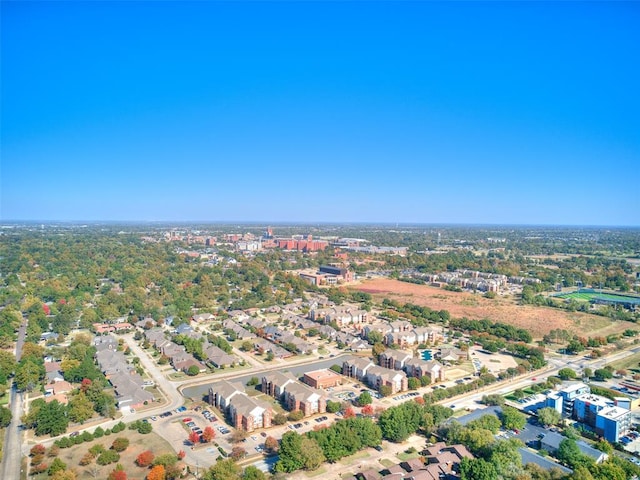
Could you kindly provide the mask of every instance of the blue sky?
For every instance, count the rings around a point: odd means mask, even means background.
[[[5,220],[63,220],[379,222],[602,225],[640,225],[640,3],[520,2],[405,2],[230,2],[2,2],[0,219]]]

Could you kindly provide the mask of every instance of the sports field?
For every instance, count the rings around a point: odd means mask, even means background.
[[[555,295],[556,298],[573,299],[579,301],[616,304],[633,305],[640,305],[640,297],[625,295],[600,292],[590,289],[584,289],[573,292]]]

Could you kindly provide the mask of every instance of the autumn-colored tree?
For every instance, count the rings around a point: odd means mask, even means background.
[[[417,397],[415,397],[414,401],[420,405],[424,405],[425,401],[423,397],[419,396]]]
[[[49,480],[77,480],[77,476],[75,471],[73,470],[59,470],[50,477],[49,476]]]
[[[362,414],[365,415],[373,415],[374,410],[372,405],[370,404],[365,406],[364,406],[361,411]]]
[[[215,431],[211,426],[207,426],[204,430],[202,435],[205,442],[211,442],[215,437]]]
[[[93,454],[91,452],[87,452],[79,461],[79,465],[81,466],[85,466],[90,464],[95,458]]]
[[[155,465],[157,466],[153,467],[147,476],[147,480],[165,480],[166,478],[166,474],[165,467],[162,465]]]
[[[38,474],[47,471],[48,467],[49,466],[45,463],[41,463],[31,468],[31,472],[34,474]]]
[[[41,444],[37,444],[31,448],[30,453],[31,456],[34,456],[39,454],[44,455],[46,448]]]
[[[271,436],[268,436],[265,440],[265,448],[266,448],[268,452],[274,453],[278,451],[279,444],[277,439]]]
[[[200,437],[198,433],[194,431],[193,431],[189,434],[188,438],[190,442],[194,445],[198,443],[199,441],[199,437]]]
[[[247,453],[245,449],[239,446],[234,446],[232,449],[230,456],[233,459],[237,461],[245,457]]]
[[[184,470],[184,464],[180,463],[176,463],[165,467],[166,471],[166,476],[167,480],[172,480],[181,478],[183,474]]]
[[[108,480],[127,480],[127,475],[123,468],[122,469],[122,465],[118,465],[108,476]]]
[[[37,465],[41,463],[44,459],[44,454],[40,453],[36,453],[38,454],[32,455],[31,461],[31,465]]]
[[[55,457],[59,455],[60,447],[56,445],[52,445],[49,449],[48,453],[47,454],[48,457]]]
[[[185,451],[184,450],[180,450],[177,454],[177,458],[180,460],[184,459],[186,455]]]
[[[135,461],[138,466],[143,467],[148,467],[153,461],[155,457],[155,455],[149,450],[147,450],[142,452],[137,456]]]
[[[84,378],[81,383],[81,387],[80,388],[82,392],[86,393],[87,391],[91,386],[92,385],[92,381],[90,379],[86,378]]]
[[[344,418],[351,418],[355,417],[355,412],[353,408],[351,407],[349,407],[345,409],[344,414]]]

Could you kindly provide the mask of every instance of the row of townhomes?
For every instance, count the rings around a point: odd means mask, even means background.
[[[93,344],[96,349],[96,360],[102,372],[114,388],[117,404],[119,409],[132,408],[137,408],[143,405],[147,402],[152,402],[154,398],[152,394],[144,389],[144,381],[140,375],[136,372],[134,367],[128,363],[123,352],[117,351],[118,343],[117,339],[111,335],[97,336],[93,339]]]
[[[206,371],[206,366],[195,358],[192,354],[186,352],[185,347],[177,344],[167,338],[164,329],[157,327],[144,332],[145,339],[159,352],[168,358],[171,365],[178,371],[187,371],[190,367],[195,365],[201,373]]]

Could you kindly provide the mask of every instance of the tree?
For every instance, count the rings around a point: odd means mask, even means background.
[[[481,400],[483,404],[488,405],[500,406],[504,405],[505,401],[504,397],[502,395],[496,394],[491,394],[489,395],[484,395]]]
[[[473,459],[463,458],[460,463],[460,472],[461,480],[497,480],[498,476],[496,468],[492,463],[488,462],[481,458]]]
[[[495,434],[498,432],[501,426],[501,422],[499,418],[492,414],[486,414],[475,420],[473,420],[467,424],[467,427],[471,429],[483,429],[488,430]]]
[[[66,470],[67,466],[60,458],[55,458],[52,463],[48,470],[48,474],[51,476],[55,474],[57,472]]]
[[[305,460],[302,451],[302,437],[295,432],[287,432],[282,436],[279,453],[279,460],[273,469],[277,472],[281,472],[290,473],[303,468]]]
[[[8,427],[11,422],[11,410],[5,407],[0,406],[0,428],[3,428]]]
[[[142,434],[146,434],[150,433],[153,429],[151,423],[147,422],[140,421],[138,425],[137,424],[137,429],[138,433]]]
[[[18,390],[25,391],[31,391],[39,384],[40,380],[44,375],[44,367],[35,360],[28,358],[25,360],[20,362],[16,368],[15,381]]]
[[[267,480],[267,475],[263,472],[253,465],[248,465],[245,469],[242,476],[242,480]]]
[[[246,450],[242,447],[238,445],[232,447],[232,450],[230,456],[233,460],[237,461],[245,457],[247,454]]]
[[[322,449],[318,444],[316,440],[305,437],[303,437],[301,443],[301,448],[305,470],[315,470],[321,466],[326,459]]]
[[[197,376],[200,371],[199,367],[195,365],[190,365],[192,366],[189,366],[186,372],[187,375],[192,376]]]
[[[117,452],[121,452],[127,449],[129,445],[130,442],[128,438],[122,437],[117,437],[113,442],[111,448]]]
[[[152,464],[153,460],[154,460],[155,456],[150,450],[147,450],[142,452],[137,456],[135,461],[138,466],[143,467],[147,467]]]
[[[503,427],[508,430],[520,429],[526,425],[526,416],[522,413],[516,409],[512,407],[506,406],[502,408],[501,419]]]
[[[372,397],[368,390],[360,394],[357,401],[358,405],[362,407],[369,405],[373,402]]]
[[[40,444],[35,444],[30,450],[30,454],[31,456],[40,455],[44,455],[46,451],[46,449],[44,445]]]
[[[82,391],[72,397],[67,406],[69,420],[76,423],[83,423],[94,415],[94,405]]]
[[[294,422],[300,421],[304,417],[304,413],[300,410],[292,410],[288,415],[288,420]]]
[[[108,480],[127,480],[127,475],[122,465],[118,464],[114,470],[109,474]]]
[[[556,456],[559,460],[567,465],[571,468],[574,469],[581,465],[586,466],[584,456],[581,452],[575,440],[567,438],[561,441],[557,451]]]
[[[241,468],[237,465],[233,459],[225,459],[219,461],[206,472],[203,476],[203,480],[240,480]]]
[[[193,431],[191,431],[188,436],[188,438],[189,442],[193,445],[195,445],[199,442],[200,438],[200,436],[197,432]]]
[[[282,425],[286,423],[287,419],[285,415],[281,413],[277,413],[273,418],[272,421],[273,425]]]
[[[379,389],[379,392],[382,397],[387,397],[391,395],[392,393],[392,388],[388,385],[381,385]]]
[[[205,442],[211,442],[215,437],[215,431],[211,426],[207,426],[204,430],[202,435]]]
[[[253,350],[253,345],[250,341],[246,340],[242,342],[240,349],[241,350],[245,352],[249,352],[249,351]]]
[[[517,439],[510,439],[508,440],[497,440],[491,447],[491,452],[488,459],[495,467],[499,476],[505,478],[510,476],[512,472],[520,470],[522,465],[522,458],[519,449],[522,445],[521,441]]]
[[[275,453],[278,451],[279,447],[279,443],[277,439],[272,436],[268,436],[265,440],[265,446],[266,450],[270,453]]]
[[[249,379],[246,384],[248,386],[255,386],[259,384],[260,382],[259,378],[254,376]]]
[[[48,479],[51,480],[76,480],[77,478],[75,471],[71,470],[59,470]],[[126,480],[126,478],[123,479]]]
[[[353,407],[348,407],[344,410],[344,414],[343,414],[345,419],[352,418],[356,415],[354,410]]]
[[[573,353],[573,354],[581,352],[585,350],[585,346],[578,340],[576,339],[572,339],[568,344],[566,348],[564,349],[569,353]]]
[[[239,443],[246,439],[248,435],[246,431],[242,430],[235,430],[230,436],[229,440],[233,443]]]
[[[576,372],[572,369],[567,367],[568,368],[563,368],[558,371],[558,375],[561,379],[567,381],[565,380],[575,379],[577,376]]]
[[[99,465],[106,465],[117,462],[120,458],[119,454],[113,450],[106,450],[99,455],[96,461]]]
[[[166,471],[164,466],[162,465],[157,465],[152,468],[147,476],[147,480],[165,480],[166,478]]]
[[[55,436],[62,434],[66,431],[69,421],[65,406],[56,400],[54,400],[41,406],[35,418],[36,424],[35,432],[37,436],[49,434]]]
[[[603,381],[607,379],[611,379],[613,376],[612,372],[609,369],[603,368],[599,369],[596,369],[594,373],[594,378],[599,381]]]
[[[614,449],[612,445],[606,440],[604,439],[600,439],[594,446],[594,447],[603,452],[609,455],[611,455],[612,454]]]
[[[561,419],[561,415],[556,409],[549,407],[545,407],[537,410],[538,419],[541,424],[545,426],[557,425]]]
[[[410,377],[408,380],[408,388],[411,390],[415,390],[419,388],[420,388],[421,384],[420,380],[418,378],[414,377]]]
[[[326,404],[326,411],[329,413],[337,413],[342,407],[341,403],[329,400],[328,400]]]
[[[373,415],[374,411],[373,407],[370,403],[369,405],[366,405],[362,408],[361,413],[364,415],[369,416]],[[417,399],[424,400],[420,397],[417,397]]]
[[[591,378],[593,375],[593,371],[591,368],[587,367],[583,369],[583,377],[586,378]]]

